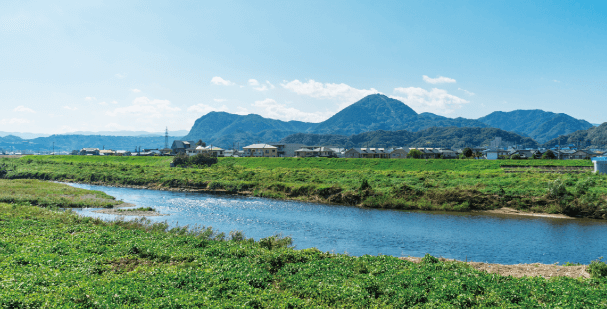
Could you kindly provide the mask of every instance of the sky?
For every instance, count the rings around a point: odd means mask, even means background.
[[[599,1],[343,1],[22,1],[2,0],[0,8],[0,131],[54,134],[81,131],[135,130],[139,131],[188,130],[198,118],[212,111],[246,114],[253,113],[274,119],[320,122],[367,95],[379,93],[401,100],[418,112],[429,112],[450,117],[478,118],[495,111],[534,109],[563,113],[594,123],[603,123],[607,114],[607,1]]]

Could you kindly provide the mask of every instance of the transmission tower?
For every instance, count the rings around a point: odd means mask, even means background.
[[[165,149],[168,149],[168,141],[169,137],[168,132],[168,127],[166,127],[165,132]]]

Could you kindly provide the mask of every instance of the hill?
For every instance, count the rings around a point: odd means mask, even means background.
[[[580,147],[588,147],[607,148],[607,122],[598,126],[594,126],[590,128],[585,130],[581,130],[562,136],[552,139],[543,144],[546,147],[553,147],[559,144],[560,139],[560,145],[564,146],[572,144],[577,145]]]
[[[231,147],[233,143],[242,142],[241,146],[248,143],[253,143],[258,140],[262,140],[266,142],[280,140],[280,139],[296,132],[305,132],[318,124],[314,123],[309,123],[297,121],[291,121],[287,122],[273,119],[265,118],[259,115],[251,114],[243,116],[224,112],[211,112],[196,120],[191,130],[183,139],[186,140],[196,140],[201,139],[208,144],[218,145],[224,147]]]
[[[547,112],[542,110],[517,110],[509,112],[494,112],[484,117],[477,119],[488,126],[518,133],[522,135],[530,137],[541,143],[545,142],[551,139],[580,130],[584,130],[594,127],[587,121],[574,118],[566,114],[560,113]]]
[[[474,146],[486,146],[496,137],[500,137],[505,140],[527,147],[539,147],[538,143],[528,137],[524,137],[514,133],[495,128],[460,128],[456,127],[440,128],[435,127],[416,132],[410,132],[405,130],[391,131],[387,131],[381,130],[356,134],[351,136],[328,134],[311,134],[299,133],[291,135],[280,141],[284,143],[300,143],[308,145],[331,145],[348,148],[353,147],[390,147],[394,146],[399,147],[405,146],[414,147],[440,147],[444,148]]]
[[[49,151],[53,149],[53,142],[55,151],[66,151],[79,150],[86,147],[103,149],[126,150],[132,151],[139,146],[143,149],[148,148],[164,148],[165,139],[164,136],[148,137],[150,136],[112,136],[90,135],[53,135],[48,137],[41,137],[28,140],[13,136],[9,136],[0,138],[0,148],[6,150],[23,151],[21,150],[40,151]],[[169,148],[175,138],[177,137],[169,137]]]
[[[325,121],[319,124],[310,132],[320,134],[334,134],[349,135],[378,130],[406,130],[414,132],[432,127],[485,127],[488,126],[475,120],[460,118],[453,119],[429,113],[418,114],[408,106],[399,100],[393,99],[381,94],[374,94],[368,96],[349,106]]]

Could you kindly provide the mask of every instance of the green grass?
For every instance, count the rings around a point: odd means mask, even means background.
[[[256,242],[237,232],[228,237],[209,228],[168,228],[166,224],[152,223],[144,220],[107,222],[66,212],[59,212],[32,206],[0,204],[0,308],[396,308],[459,308],[463,307],[582,308],[607,306],[607,281],[600,277],[592,279],[573,279],[565,277],[541,278],[514,278],[480,272],[461,262],[444,262],[427,255],[420,265],[388,256],[365,256],[359,257],[321,252],[315,249],[296,250],[290,247],[290,239],[273,236]]]
[[[102,207],[107,208],[124,203],[121,201],[117,201],[112,197],[100,191],[92,191],[75,188],[61,184],[36,180],[8,180],[0,179],[0,202],[18,204],[28,204],[46,207],[77,208],[94,207],[98,208]]]
[[[516,173],[506,173],[500,166],[504,164],[533,165],[590,166],[590,162],[586,160],[557,161],[549,160],[505,160],[501,161],[471,160],[364,159],[290,158],[221,158],[218,164],[203,168],[168,168],[170,157],[127,157],[43,156],[36,157],[30,156],[19,159],[0,159],[0,164],[15,165],[14,170],[8,172],[5,177],[11,179],[41,179],[129,186],[144,186],[155,189],[181,188],[252,195],[264,197],[396,209],[462,211],[494,209],[507,206],[524,211],[554,213],[597,218],[605,218],[607,214],[607,177],[587,172],[576,174],[539,173],[533,170]],[[551,194],[550,188],[557,180],[564,188],[557,194]],[[366,179],[369,188],[360,189]]]
[[[139,208],[121,209],[117,209],[118,212],[125,212],[142,211],[148,211],[152,212],[156,210],[155,209],[151,207],[137,207]]]

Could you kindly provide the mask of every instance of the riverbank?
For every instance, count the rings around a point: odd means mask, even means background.
[[[540,277],[507,277],[478,270],[465,263],[441,260],[428,255],[416,263],[384,255],[355,257],[310,249],[294,250],[290,239],[273,236],[257,241],[246,239],[242,233],[234,232],[228,236],[203,227],[197,229],[177,228],[170,229],[165,223],[152,223],[142,219],[134,221],[115,220],[110,222],[79,216],[69,211],[62,212],[28,205],[0,203],[0,307],[195,307],[238,307],[349,308],[437,306],[458,307],[535,307],[539,306],[598,307],[607,305],[607,280],[603,277],[574,279],[567,277],[553,277],[548,280]],[[74,198],[95,193],[59,184],[52,184],[71,191]],[[36,181],[29,181],[31,187],[45,185]]]
[[[347,159],[310,158],[306,159],[288,158],[220,158],[219,163],[207,168],[170,168],[166,157],[112,157],[56,156],[51,158],[31,157],[3,160],[15,166],[16,171],[8,171],[4,177],[11,179],[30,178],[94,184],[167,190],[177,190],[246,195],[270,198],[388,209],[453,211],[490,211],[506,207],[514,209],[521,213],[560,214],[572,217],[607,218],[607,177],[587,172],[576,174],[540,173],[531,169],[521,173],[507,173],[499,164],[516,164],[532,166],[549,166],[554,165],[587,167],[590,163],[585,160],[558,161],[542,160],[517,161],[509,160],[505,162],[481,160]]]
[[[587,271],[588,265],[572,265],[568,266],[555,264],[543,264],[539,263],[525,264],[519,264],[509,265],[477,262],[459,261],[449,259],[439,258],[440,261],[447,262],[454,262],[463,263],[477,270],[492,274],[498,274],[504,276],[511,276],[516,278],[529,277],[541,277],[547,279],[554,277],[585,278],[591,278],[591,274]],[[423,258],[417,257],[402,257],[400,259],[418,264],[421,263]]]

